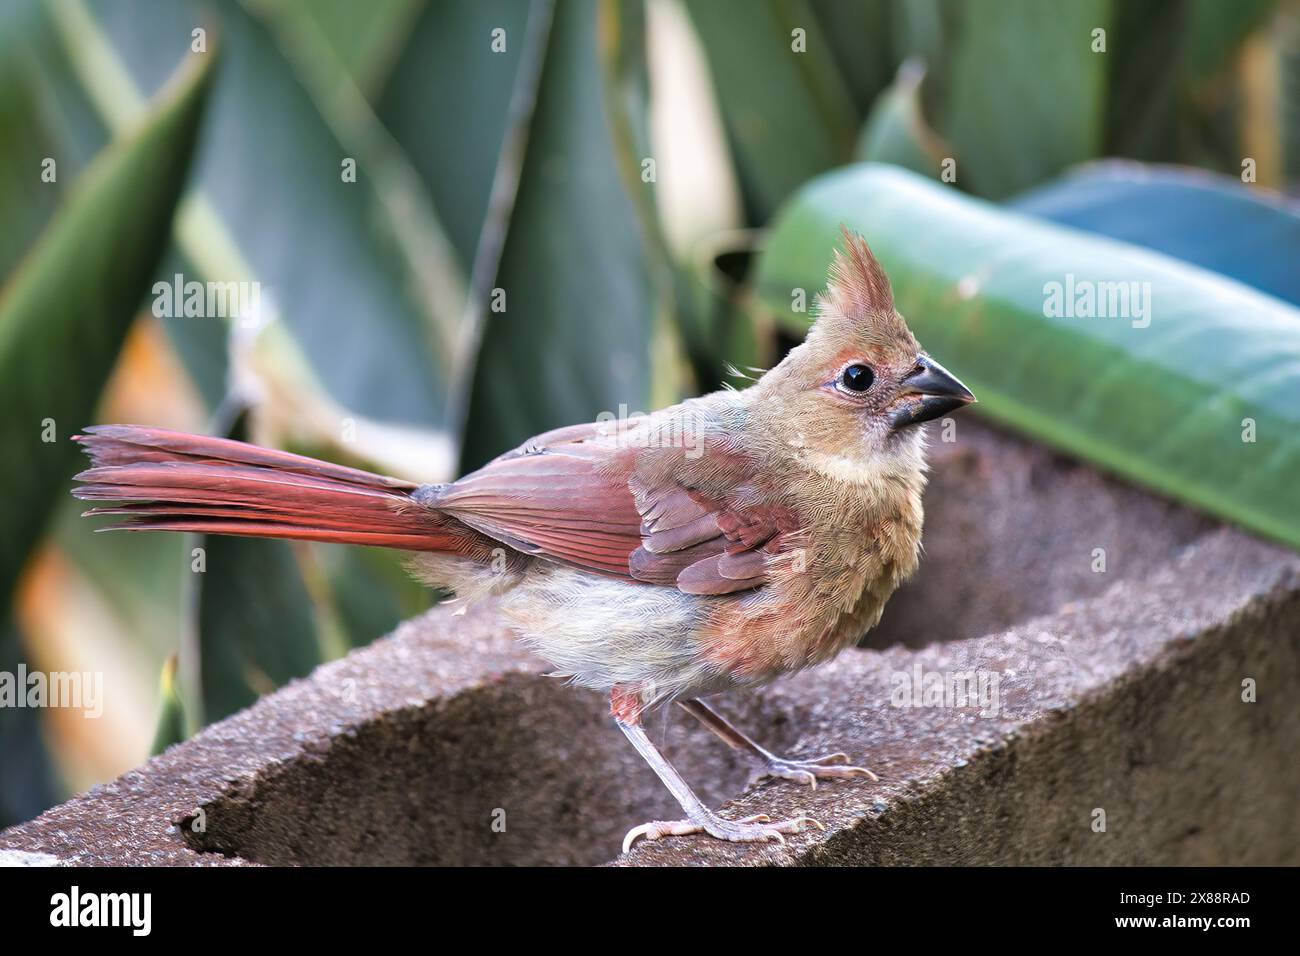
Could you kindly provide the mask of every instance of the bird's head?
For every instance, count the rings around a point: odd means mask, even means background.
[[[923,438],[919,426],[976,400],[974,395],[954,376],[923,351],[895,306],[889,279],[862,237],[844,230],[844,249],[836,251],[825,293],[816,297],[815,321],[804,342],[759,381],[756,407],[785,439],[799,446],[814,465],[852,480],[869,480],[870,475],[890,466],[919,466]]]

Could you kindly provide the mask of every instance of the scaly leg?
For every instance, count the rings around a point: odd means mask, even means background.
[[[639,723],[629,723],[617,718],[616,723],[683,808],[689,819],[678,821],[653,821],[634,828],[626,834],[622,852],[627,852],[638,837],[654,840],[671,835],[685,835],[704,832],[717,838],[733,842],[784,841],[783,834],[799,832],[806,823],[824,829],[823,825],[810,817],[802,816],[774,823],[763,814],[736,821],[725,820],[705,806],[676,770],[648,738]]]
[[[761,762],[762,766],[756,773],[755,778],[778,777],[809,785],[815,790],[817,778],[847,778],[860,775],[875,781],[878,777],[868,769],[849,765],[849,757],[843,753],[835,753],[805,760],[796,760],[778,757],[764,748],[730,723],[701,699],[678,701],[681,707],[697,719],[733,748]]]

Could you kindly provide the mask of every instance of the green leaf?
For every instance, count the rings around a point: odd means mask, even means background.
[[[972,388],[988,417],[1161,492],[1300,548],[1300,409],[1292,398],[1300,389],[1300,311],[1241,284],[1148,250],[1010,212],[893,167],[864,165],[821,177],[796,196],[778,218],[759,269],[759,289],[769,306],[789,314],[790,288],[821,289],[841,222],[865,234],[893,279],[898,305],[925,347]],[[1127,318],[1086,318],[1055,314],[1065,288],[1083,289],[1082,282],[1106,293],[1105,283],[1137,284],[1145,306],[1131,300]]]
[[[212,111],[196,162],[195,190],[184,204],[177,228],[179,249],[200,274],[186,279],[260,282],[263,306],[270,321],[282,319],[310,361],[320,383],[342,407],[374,419],[440,427],[443,422],[451,317],[441,315],[425,295],[411,250],[395,230],[376,181],[379,162],[372,144],[345,142],[266,28],[236,1],[155,3],[145,0],[87,3],[69,0],[58,5],[60,30],[72,61],[111,126],[130,116],[135,102],[191,44],[192,30],[202,28],[222,38],[227,63],[215,85]],[[192,317],[169,323],[169,329],[184,336],[188,325],[216,322]],[[356,159],[356,182],[344,181],[343,163]]]
[[[4,774],[0,776],[0,829],[32,818],[59,800],[59,786],[55,769],[41,732],[42,709],[6,706],[0,708],[0,752],[4,760]],[[17,622],[7,611],[0,621],[0,672],[17,677],[19,666],[28,664]],[[19,693],[26,693],[26,687],[17,689]]]
[[[1300,239],[1300,203],[1267,189],[1246,187],[1238,180],[1197,170],[1112,161],[1090,164],[1071,175],[1015,199],[1009,205],[1018,211],[1149,248],[1232,278],[1296,305],[1300,305],[1300,271],[1296,268]]]
[[[595,418],[602,412],[646,410],[649,396],[654,304],[635,208],[626,192],[607,118],[606,91],[599,82],[597,7],[587,0],[564,0],[556,8],[514,208],[495,284],[506,295],[504,312],[488,311],[472,392],[462,465],[470,468],[545,429]]]
[[[972,0],[954,5],[961,15],[959,38],[952,50],[946,107],[940,130],[955,148],[958,165],[957,181],[966,190],[997,199],[1041,182],[1069,166],[1097,155],[1103,140],[1109,54],[1092,52],[1092,30],[1110,26],[1110,0],[1078,0],[1060,5],[1028,0]]]
[[[687,0],[687,7],[704,46],[742,184],[751,223],[764,224],[778,204],[809,177],[848,160],[860,119],[850,89],[838,68],[836,57],[809,4],[800,0]],[[793,50],[795,30],[804,30],[805,52]]]
[[[808,0],[851,97],[858,115],[866,115],[879,94],[893,82],[898,60],[895,53],[894,35],[903,28],[903,17],[897,5],[886,0]]]
[[[473,266],[507,124],[508,111],[525,42],[529,6],[516,0],[446,0],[428,4],[411,29],[410,38],[377,99],[378,117],[408,155],[432,197],[441,220],[466,272]],[[493,30],[503,30],[504,49],[495,53]]]
[[[40,0],[17,0],[0,6],[0,144],[0,221],[6,225],[0,233],[0,278],[8,274],[53,216],[71,184],[107,140],[84,95],[70,79],[63,53]]]
[[[70,197],[0,293],[0,402],[6,410],[0,421],[0,447],[10,463],[6,508],[0,523],[0,601],[7,601],[22,566],[43,531],[53,504],[63,496],[80,456],[68,437],[91,417],[153,269],[165,247],[174,208],[186,176],[212,72],[214,54],[188,59],[141,129],[103,152],[75,185]]]

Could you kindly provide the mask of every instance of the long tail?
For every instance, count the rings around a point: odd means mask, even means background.
[[[113,527],[131,530],[167,530],[375,545],[415,551],[464,551],[473,534],[453,519],[414,501],[410,495],[419,485],[321,461],[236,441],[131,425],[108,425],[86,428],[87,434],[74,436],[91,457],[92,467],[75,476],[83,484],[72,491],[77,498],[90,501],[113,501],[121,503],[93,508],[85,514],[125,516],[125,521]]]

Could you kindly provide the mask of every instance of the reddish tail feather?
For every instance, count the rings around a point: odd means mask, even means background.
[[[232,440],[130,425],[108,425],[86,428],[87,434],[74,436],[91,457],[92,467],[75,476],[83,484],[72,492],[80,500],[121,502],[93,508],[85,514],[125,516],[125,521],[113,527],[131,530],[166,530],[374,545],[417,551],[461,551],[467,543],[467,531],[453,520],[412,500],[417,484]]]

